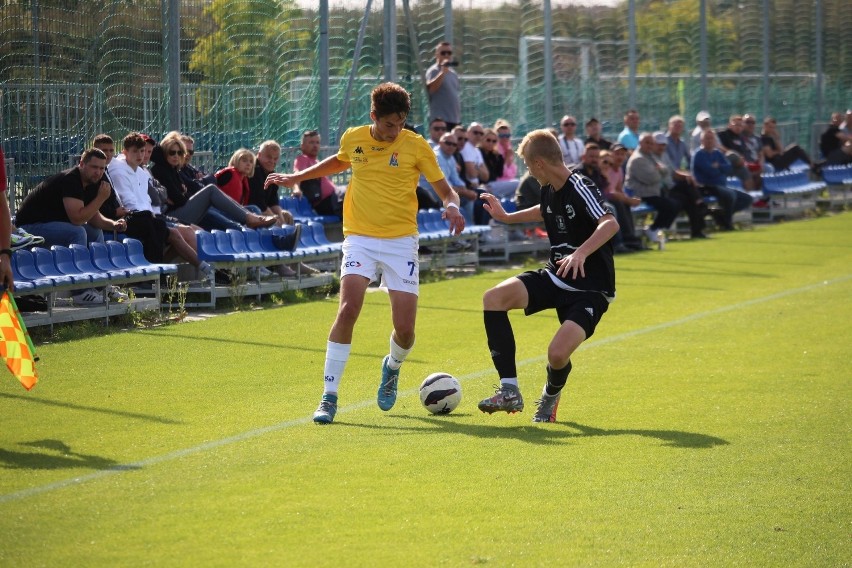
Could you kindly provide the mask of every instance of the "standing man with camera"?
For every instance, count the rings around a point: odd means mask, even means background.
[[[436,62],[426,72],[426,85],[428,93],[430,106],[430,122],[439,116],[446,122],[447,131],[451,131],[453,127],[461,123],[460,80],[454,68],[458,66],[458,61],[453,59],[453,46],[445,41],[438,44],[436,48]]]

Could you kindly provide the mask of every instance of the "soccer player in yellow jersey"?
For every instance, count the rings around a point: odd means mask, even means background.
[[[459,234],[464,228],[464,220],[458,209],[460,198],[447,182],[427,141],[415,133],[403,128],[410,109],[410,94],[395,83],[383,83],[371,92],[371,124],[348,129],[342,136],[338,153],[302,171],[292,174],[270,174],[265,183],[291,187],[304,180],[332,175],[353,168],[343,207],[343,230],[344,236],[339,309],[328,338],[324,372],[324,393],[313,418],[316,423],[331,424],[336,413],[340,380],[350,353],[353,330],[361,310],[368,285],[380,277],[390,296],[393,330],[390,339],[390,352],[383,360],[377,403],[382,410],[388,411],[395,404],[400,367],[413,347],[419,278],[416,187],[421,172],[441,198],[445,207],[444,218],[449,222],[451,234]]]

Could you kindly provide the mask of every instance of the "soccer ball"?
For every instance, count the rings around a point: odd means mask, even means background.
[[[434,414],[446,414],[452,412],[459,404],[462,397],[461,386],[457,379],[451,375],[443,372],[430,374],[423,382],[420,388],[420,399],[425,408],[430,412]]]

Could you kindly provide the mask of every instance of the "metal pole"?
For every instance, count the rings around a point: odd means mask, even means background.
[[[320,0],[319,15],[319,87],[320,91],[319,110],[319,128],[322,141],[329,141],[329,108],[330,104],[329,83],[329,42],[328,35],[329,11],[328,0]]]
[[[169,130],[180,131],[180,112],[181,108],[180,91],[180,25],[179,0],[168,0],[168,66],[167,70],[169,98]]]
[[[404,17],[406,21],[410,45],[420,81],[420,90],[423,95],[422,101],[428,101],[428,95],[426,92],[426,81],[425,70],[420,59],[419,45],[413,19],[410,8],[410,0],[403,0]],[[425,125],[428,120],[427,105],[423,103],[420,107],[422,111],[421,120]]]
[[[824,109],[823,91],[824,85],[823,50],[823,9],[822,0],[816,0],[815,28],[816,84],[816,91],[815,95],[816,101],[816,120],[822,120]]]
[[[366,28],[371,7],[372,0],[367,0],[364,15],[356,42],[355,50],[353,56],[353,60],[346,92],[344,98],[337,129],[335,142],[339,142],[339,140],[342,135],[347,118],[349,103],[351,96],[355,75],[357,73],[358,65]]]
[[[637,40],[635,10],[635,0],[629,0],[628,7],[629,42],[628,51],[629,76],[628,79],[628,104],[629,108],[636,108],[636,85],[637,63]]]
[[[453,36],[453,23],[452,0],[444,0],[444,40],[452,44],[454,43]]]
[[[553,124],[553,64],[552,41],[552,31],[551,0],[544,0],[543,5],[544,27],[544,85],[545,125],[549,127]]]
[[[769,89],[770,85],[769,78],[770,66],[769,61],[770,39],[769,16],[769,4],[768,0],[762,0],[762,17],[763,63],[762,67],[763,79],[763,91],[762,114],[765,118],[769,111]]]
[[[708,87],[707,83],[708,63],[708,59],[707,54],[708,50],[707,31],[707,13],[706,0],[700,0],[699,26],[700,40],[700,49],[699,54],[700,60],[699,64],[700,72],[700,110],[708,110]]]
[[[384,41],[383,45],[384,65],[384,80],[391,82],[397,80],[396,49],[396,4],[395,0],[384,0]]]

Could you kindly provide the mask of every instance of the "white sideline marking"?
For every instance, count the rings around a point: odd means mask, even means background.
[[[140,469],[251,439],[292,427],[312,423],[312,416],[306,416],[272,425],[247,431],[242,433],[127,464],[118,465],[92,473],[18,491],[0,496],[0,504],[12,502],[71,486],[85,483],[116,474]],[[609,344],[680,325],[701,319],[806,292],[822,287],[842,283],[852,278],[851,274],[842,277],[782,292],[695,314],[674,320],[600,339],[582,345],[585,349]],[[339,408],[337,414],[352,412],[376,404],[373,398]],[[461,383],[493,372],[492,367],[457,378]],[[518,367],[541,362],[546,358],[542,356],[523,360],[517,363]],[[409,396],[419,392],[418,387],[399,392],[399,397]]]

